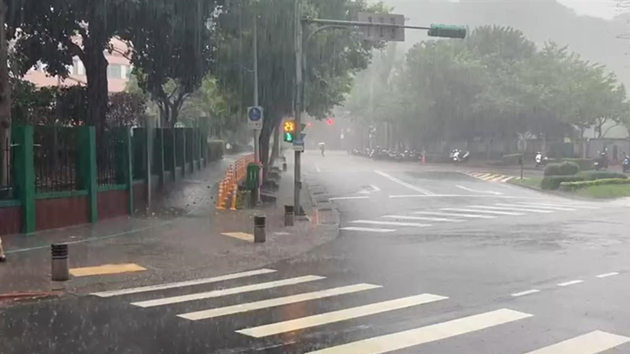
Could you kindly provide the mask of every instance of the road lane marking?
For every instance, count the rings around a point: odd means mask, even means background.
[[[383,229],[379,228],[379,229],[374,228],[354,227],[343,227],[345,228],[340,228],[340,230],[355,231],[370,232],[383,233],[394,232],[397,230],[393,229]]]
[[[594,354],[602,352],[630,341],[630,338],[601,331],[595,331],[566,340],[543,348],[526,353],[527,354]]]
[[[137,302],[131,303],[131,305],[145,308],[185,302],[232,295],[284,286],[292,285],[324,279],[326,277],[312,275],[304,276],[275,281],[231,288],[211,291],[191,294]]]
[[[569,281],[557,284],[559,286],[563,287],[572,285],[581,283],[584,281],[582,280],[571,280],[573,281]]]
[[[347,286],[334,288],[318,291],[271,299],[253,302],[218,308],[187,313],[176,315],[179,317],[195,321],[200,320],[224,316],[251,311],[307,301],[368,290],[379,288],[382,286],[363,283]]]
[[[476,205],[474,206],[470,206],[468,207],[495,210],[502,210],[509,211],[524,212],[545,213],[552,213],[555,211],[537,209],[533,209],[524,207],[519,208],[511,207],[488,206],[484,206]]]
[[[435,212],[413,212],[413,214],[426,215],[447,216],[470,218],[471,218],[494,219],[498,217],[494,216],[487,215],[467,214],[451,213]]]
[[[330,201],[341,200],[346,200],[363,199],[369,199],[369,197],[367,196],[353,196],[349,197],[335,197],[329,198]]]
[[[618,272],[610,272],[612,273],[607,273],[598,275],[595,277],[599,278],[603,278],[613,276],[615,276],[619,274]]]
[[[498,310],[431,325],[386,335],[370,338],[311,352],[307,354],[378,354],[411,347],[452,337],[472,332],[527,318],[533,316],[529,314],[507,309]]]
[[[144,271],[147,269],[135,263],[127,263],[125,264],[107,264],[98,266],[75,268],[71,268],[69,271],[72,276],[77,277],[100,275],[106,275],[123,273],[132,272]]]
[[[543,206],[555,207],[568,208],[589,209],[595,210],[600,209],[600,207],[588,206],[584,205],[564,204],[559,204],[555,203],[551,204],[552,203],[535,203],[535,204]],[[523,202],[518,204],[528,204],[530,205],[534,203],[526,202],[528,203]]]
[[[426,195],[433,195],[433,193],[411,184],[405,182],[379,170],[375,170],[374,172],[394,182],[413,190],[422,193]]]
[[[240,330],[235,332],[258,338],[327,324],[371,315],[405,308],[415,306],[447,299],[447,297],[429,294],[423,294],[414,296],[360,306],[306,317]]]
[[[469,198],[473,197],[478,198],[490,198],[513,199],[538,199],[535,197],[516,196],[494,195],[489,195],[485,194],[481,195],[473,195],[469,194],[465,195],[455,194],[433,194],[429,195],[419,194],[408,194],[406,195],[389,195],[389,198],[435,198],[433,197],[442,198],[451,198],[458,197]]]
[[[368,220],[356,220],[350,222],[352,223],[371,224],[376,225],[397,226],[419,227],[424,227],[433,226],[430,224],[415,223],[397,222],[384,221]]]
[[[476,193],[485,193],[497,195],[501,195],[503,194],[499,192],[489,191],[483,191],[471,189],[460,185],[456,185],[456,187],[461,189],[464,190]]]
[[[91,293],[91,295],[105,298],[109,297],[132,294],[146,292],[170,289],[212,283],[258,275],[267,274],[276,272],[276,270],[270,269],[260,269],[258,270],[248,271],[214,277],[178,282],[155,285],[117,290]]]
[[[498,211],[488,210],[476,209],[454,208],[443,208],[440,210],[449,211],[466,212],[471,213],[469,212],[478,213],[484,213],[500,215],[508,215],[515,216],[524,215],[526,214],[520,213],[511,212],[503,211]]]
[[[222,235],[242,240],[249,242],[254,242],[254,238],[253,234],[246,233],[242,232],[231,232],[227,233],[222,233]]]
[[[385,215],[387,216],[383,216],[383,218],[403,219],[404,220],[419,220],[430,221],[449,222],[464,222],[464,220],[451,219],[447,218],[429,217],[404,216],[398,215]]]
[[[532,294],[540,292],[540,290],[536,289],[532,289],[530,290],[524,291],[516,293],[511,294],[511,296],[516,297],[518,297]]]
[[[532,207],[535,208],[552,210],[561,211],[576,211],[576,209],[560,207],[553,207],[545,206],[537,204],[529,204],[525,203],[513,204],[498,203],[495,205],[504,206],[519,207],[524,208],[522,207],[528,208]]]

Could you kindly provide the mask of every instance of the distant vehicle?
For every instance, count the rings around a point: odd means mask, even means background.
[[[630,171],[630,156],[624,153],[624,158],[622,162],[622,169],[623,173],[626,173]]]
[[[468,151],[464,151],[457,149],[453,149],[450,155],[451,161],[458,163],[466,162],[469,158],[470,156],[470,152]]]
[[[540,152],[537,152],[535,159],[536,167],[545,166],[547,165],[548,161],[548,157],[544,155]]]
[[[594,165],[595,170],[607,169],[608,167],[607,149],[606,149],[600,153],[599,154],[599,158],[595,160]]]

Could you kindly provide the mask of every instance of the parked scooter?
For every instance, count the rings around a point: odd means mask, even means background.
[[[606,169],[608,168],[608,164],[607,149],[604,150],[604,151],[599,154],[600,155],[598,159],[594,161],[594,166],[595,170]]]
[[[548,157],[543,155],[541,152],[537,152],[535,159],[536,167],[545,166],[547,165],[548,161]]]
[[[623,173],[626,173],[630,171],[630,156],[624,153],[624,158],[622,162],[622,169]]]

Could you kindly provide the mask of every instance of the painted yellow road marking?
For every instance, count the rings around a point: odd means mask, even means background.
[[[453,320],[423,327],[357,341],[312,352],[309,354],[377,354],[389,352],[440,340],[480,330],[526,318],[530,317],[533,315],[508,309],[498,310]]]
[[[134,263],[130,263],[126,264],[109,264],[97,266],[90,267],[74,268],[70,269],[70,273],[72,276],[79,277],[86,276],[103,275],[123,273],[132,272],[144,271],[147,269]]]
[[[223,235],[235,238],[249,242],[254,242],[254,238],[253,234],[246,233],[242,232],[231,232],[229,233],[222,233],[222,235]]]
[[[630,338],[601,331],[594,331],[550,346],[549,346],[527,353],[528,354],[593,354],[602,352],[630,341]]]

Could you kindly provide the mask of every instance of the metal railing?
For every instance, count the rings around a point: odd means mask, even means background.
[[[77,189],[77,173],[79,154],[78,130],[72,128],[40,126],[34,128],[33,142],[34,140],[34,156],[35,188],[38,193],[65,191],[72,191]]]

